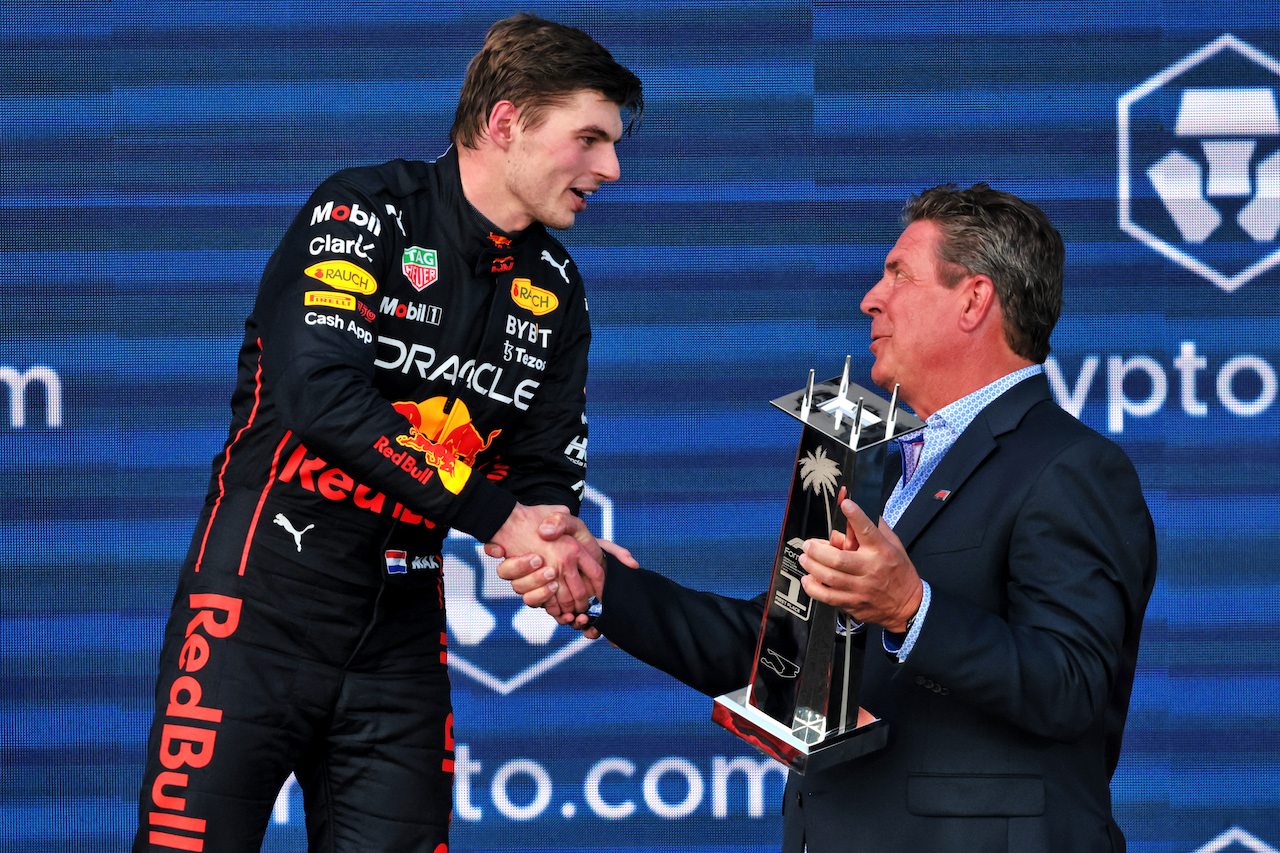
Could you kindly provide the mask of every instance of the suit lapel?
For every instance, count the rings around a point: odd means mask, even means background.
[[[1020,382],[981,411],[953,444],[894,527],[894,532],[908,549],[935,516],[947,506],[969,477],[998,446],[998,437],[1015,428],[1032,406],[1051,397],[1047,381],[1042,373]]]
[[[883,474],[881,493],[881,508],[886,504],[902,474],[902,452],[896,442],[890,441]]]

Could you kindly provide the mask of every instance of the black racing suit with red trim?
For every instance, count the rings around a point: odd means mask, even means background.
[[[462,193],[455,150],[433,163],[398,161],[336,173],[311,196],[267,264],[241,349],[228,441],[214,463],[209,492],[175,596],[163,650],[135,850],[257,850],[280,785],[295,771],[303,791],[310,842],[327,850],[440,850],[447,837],[452,756],[441,549],[450,527],[487,542],[517,504],[564,504],[576,511],[583,488],[586,441],[585,386],[590,331],[582,280],[562,245],[537,224],[519,233],[501,233],[469,204]]]

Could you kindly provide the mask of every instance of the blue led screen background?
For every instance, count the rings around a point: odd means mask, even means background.
[[[1136,462],[1160,533],[1161,575],[1149,610],[1114,806],[1134,852],[1280,849],[1280,487],[1280,334],[1280,31],[1273,2],[810,4],[260,2],[6,4],[0,31],[0,197],[5,319],[0,334],[0,851],[119,850],[131,838],[162,622],[227,419],[235,351],[264,261],[310,189],[341,166],[442,154],[463,69],[491,22],[524,8],[588,30],[645,80],[647,116],[621,150],[623,179],[599,193],[564,240],[587,280],[593,323],[588,519],[654,567],[692,586],[749,596],[761,591],[772,557],[798,435],[767,401],[800,386],[810,369],[831,377],[852,354],[854,381],[870,385],[867,322],[856,309],[898,233],[897,212],[908,194],[939,183],[986,181],[1041,204],[1068,240],[1067,302],[1048,372],[1063,407],[1119,442]],[[602,643],[528,630],[471,541],[455,539],[448,555],[458,761],[453,850],[763,851],[777,849],[782,773],[710,722],[710,701]],[[265,850],[305,850],[299,792],[286,787],[275,808]]]

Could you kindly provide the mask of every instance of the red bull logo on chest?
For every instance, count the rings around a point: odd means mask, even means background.
[[[484,437],[473,425],[468,407],[462,400],[454,400],[451,408],[446,412],[447,397],[438,396],[421,403],[409,402],[396,402],[393,407],[410,421],[409,433],[396,437],[400,445],[422,453],[426,464],[436,469],[443,485],[452,493],[458,494],[465,485],[478,455],[490,446],[502,430],[495,430]]]

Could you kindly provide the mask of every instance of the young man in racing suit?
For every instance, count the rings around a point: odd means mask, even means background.
[[[558,573],[561,609],[581,613],[600,569],[571,537],[543,544],[535,531],[550,506],[578,507],[585,473],[585,383],[590,332],[582,281],[566,250],[543,227],[568,228],[592,191],[620,176],[614,147],[623,134],[622,111],[637,119],[643,107],[640,81],[583,32],[524,15],[495,24],[469,67],[451,136],[455,146],[434,163],[401,161],[340,172],[322,184],[305,204],[267,265],[240,352],[232,422],[180,579],[164,639],[134,850],[258,851],[276,795],[292,771],[303,791],[310,848],[328,851],[447,851],[453,760],[441,549],[450,527],[518,553],[539,549]]]

